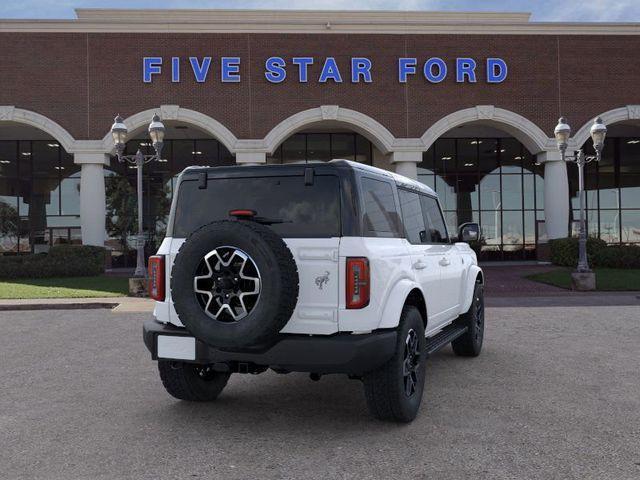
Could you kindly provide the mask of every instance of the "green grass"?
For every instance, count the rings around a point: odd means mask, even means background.
[[[597,268],[593,270],[596,274],[596,289],[602,291],[632,291],[640,289],[640,269],[619,269]],[[538,282],[556,286],[567,289],[571,289],[571,272],[575,269],[567,268],[559,268],[552,271],[534,274],[525,277]]]
[[[0,280],[0,299],[27,299],[50,298],[81,298],[126,296],[128,292],[128,279],[121,277],[98,276],[92,277],[47,278],[37,279]]]

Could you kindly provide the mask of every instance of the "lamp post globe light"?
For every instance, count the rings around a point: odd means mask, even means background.
[[[142,278],[146,276],[144,253],[144,246],[145,242],[143,230],[143,192],[142,173],[143,165],[152,161],[160,161],[163,146],[165,131],[165,127],[158,115],[155,113],[148,128],[148,132],[152,142],[155,152],[153,155],[144,155],[139,148],[135,155],[125,155],[124,153],[128,130],[121,116],[117,115],[111,128],[111,132],[114,142],[117,157],[119,162],[125,162],[134,165],[137,170],[137,199],[138,221],[138,232],[136,240],[137,259],[134,276]]]
[[[607,130],[601,118],[597,117],[590,129],[594,149],[596,154],[587,156],[581,149],[571,154],[567,154],[567,150],[571,133],[571,129],[566,119],[562,116],[554,130],[554,133],[558,148],[561,153],[562,160],[577,163],[578,172],[580,215],[579,226],[579,257],[576,271],[572,275],[573,287],[579,290],[595,290],[595,275],[589,268],[586,248],[587,240],[587,234],[585,212],[584,166],[593,161],[600,162]]]

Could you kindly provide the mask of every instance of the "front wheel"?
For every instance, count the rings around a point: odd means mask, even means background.
[[[411,422],[416,416],[421,403],[425,380],[425,350],[426,344],[423,319],[418,309],[412,306],[405,306],[402,312],[398,332],[395,354],[387,363],[378,369],[363,376],[363,381],[368,409],[373,416],[381,420],[400,422]]]
[[[468,311],[459,317],[457,321],[459,325],[467,327],[467,332],[452,342],[452,347],[455,354],[459,356],[474,357],[479,355],[482,348],[484,333],[484,291],[482,283],[476,283],[475,285],[472,303]]]
[[[181,400],[202,402],[215,400],[225,387],[230,376],[230,373],[215,372],[209,365],[200,365],[173,361],[159,360],[158,365],[161,380],[167,392],[174,397]]]

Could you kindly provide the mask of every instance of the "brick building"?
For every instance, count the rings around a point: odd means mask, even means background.
[[[640,63],[635,59],[640,48],[640,24],[534,23],[527,14],[484,13],[176,10],[77,10],[77,20],[0,20],[0,253],[42,251],[57,243],[106,244],[113,251],[114,265],[130,265],[115,220],[131,213],[125,201],[135,184],[135,169],[116,162],[109,129],[116,113],[122,115],[131,132],[128,150],[150,149],[145,129],[156,111],[168,128],[163,161],[147,165],[144,170],[145,220],[152,244],[161,236],[176,175],[191,164],[280,163],[348,158],[397,171],[434,187],[440,196],[450,230],[468,220],[482,223],[485,259],[534,259],[540,243],[575,232],[578,206],[576,166],[562,163],[552,133],[559,116],[567,117],[574,130],[570,149],[590,148],[589,126],[600,115],[609,129],[602,162],[587,167],[588,231],[610,243],[640,243]]]

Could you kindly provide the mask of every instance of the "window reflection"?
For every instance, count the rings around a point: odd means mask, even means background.
[[[437,140],[431,148],[423,154],[423,161],[418,166],[418,180],[435,189],[443,207],[448,228],[455,232],[460,224],[470,221],[480,222],[483,234],[480,259],[534,258],[537,239],[536,218],[544,219],[544,190],[543,169],[535,163],[535,156],[531,155],[518,140],[510,138],[443,138]]]

